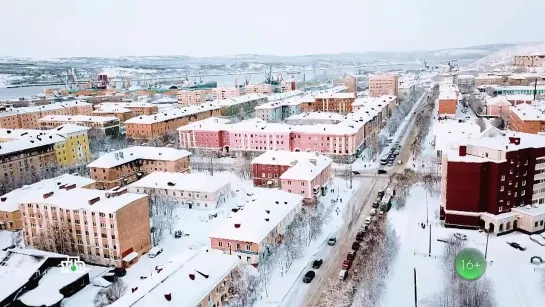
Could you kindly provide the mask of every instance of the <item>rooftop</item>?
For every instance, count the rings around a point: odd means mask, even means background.
[[[43,117],[38,121],[43,122],[49,122],[47,121],[56,122],[98,122],[103,123],[111,121],[120,121],[115,117],[94,116],[80,115],[51,115]]]
[[[318,94],[314,97],[317,99],[354,99],[356,98],[356,94],[354,93],[321,93],[323,94]]]
[[[439,95],[439,99],[457,99],[458,88],[456,85],[452,84],[441,84],[440,87],[439,91],[440,91]]]
[[[231,98],[229,99],[217,100],[212,102],[212,104],[223,107],[241,104],[253,101],[264,99],[266,96],[262,94],[254,93],[250,94],[249,94]]]
[[[449,121],[450,120],[437,121],[433,127],[435,138],[435,150],[445,151],[458,145],[468,139],[480,136],[481,133],[480,128],[477,124],[471,122],[461,123],[455,120]]]
[[[0,251],[0,260],[3,264],[0,268],[0,301],[2,301],[23,286],[45,261],[47,257],[36,257],[23,254],[8,250],[9,251]]]
[[[120,102],[122,103],[116,102],[104,102],[98,105],[98,108],[102,108],[105,107],[109,108],[112,107],[123,108],[127,108],[154,107],[154,105],[153,104],[141,101],[136,101],[134,102]],[[176,98],[175,100],[174,98],[174,102],[177,102]]]
[[[224,187],[230,184],[230,181],[223,177],[213,176],[203,173],[189,173],[167,172],[154,172],[129,185],[131,187],[153,188],[157,188],[171,190],[178,190],[194,192],[215,192]]]
[[[522,120],[529,121],[545,121],[545,116],[544,112],[535,106],[529,104],[524,103],[514,106],[511,107],[511,111],[518,117]]]
[[[113,113],[129,113],[133,111],[129,109],[124,107],[111,106],[106,105],[102,106],[92,112],[94,114]]]
[[[173,109],[162,111],[154,115],[143,115],[131,118],[124,123],[128,124],[151,124],[175,119],[197,114],[204,112],[215,110],[219,110],[221,108],[219,105],[212,103],[204,103],[202,104],[193,105],[177,109]]]
[[[296,164],[290,168],[280,176],[280,179],[289,180],[305,180],[310,181],[315,178],[332,163],[332,159],[317,153],[313,157],[306,159],[296,159],[292,162]]]
[[[95,181],[89,178],[67,174],[66,174],[50,179],[45,179],[31,185],[27,185],[3,195],[0,198],[0,211],[11,212],[17,211],[19,208],[20,199],[27,195],[36,193],[42,195],[48,192],[59,190],[64,188],[67,186],[75,185],[77,187],[84,187],[93,184]]]
[[[43,146],[55,144],[59,142],[64,142],[66,139],[62,136],[55,134],[46,134],[27,138],[23,138],[1,143],[0,144],[0,156],[12,154],[25,150],[36,148]]]
[[[507,97],[501,95],[499,96],[487,99],[486,100],[486,104],[489,105],[508,105],[510,106],[511,104],[507,98]]]
[[[192,152],[168,147],[155,147],[134,146],[126,148],[120,150],[107,153],[103,155],[99,158],[87,165],[87,167],[109,168],[118,166],[130,162],[141,159],[147,160],[170,161],[175,161],[190,156]]]
[[[117,301],[110,305],[112,307],[131,306],[138,307],[159,306],[167,304],[174,306],[198,306],[201,301],[205,299],[208,294],[238,265],[239,259],[235,256],[228,255],[212,251],[208,252],[204,251],[189,251],[171,258],[169,262],[164,264],[162,271],[145,280],[141,280],[137,286],[139,290],[133,293],[129,291]],[[165,294],[171,294],[171,302],[166,301]]]
[[[265,190],[254,196],[253,201],[245,205],[244,208],[231,215],[230,218],[217,228],[212,231],[209,236],[211,238],[219,238],[247,242],[261,243],[277,226],[285,217],[302,203],[303,197],[295,194],[273,189]]]
[[[304,112],[306,113],[301,113],[293,115],[286,119],[286,121],[308,120],[329,120],[333,122],[338,122],[342,121],[347,118],[343,115],[338,113],[328,112]]]
[[[48,132],[56,133],[57,134],[64,135],[73,133],[84,132],[90,130],[90,128],[82,126],[71,124],[64,124],[52,129],[47,131]]]
[[[515,101],[519,100],[526,101],[532,101],[534,100],[534,96],[533,95],[517,94],[515,95],[506,95],[505,97],[510,101]]]

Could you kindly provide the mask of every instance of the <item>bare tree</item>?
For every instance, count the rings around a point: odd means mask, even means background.
[[[34,246],[41,250],[48,251],[61,254],[72,255],[78,254],[78,251],[75,245],[70,224],[66,222],[59,222],[53,221],[51,223],[44,221],[41,230],[33,239]]]
[[[152,217],[152,223],[153,225],[150,230],[151,232],[152,244],[153,246],[157,246],[163,238],[164,232],[164,231],[167,227],[164,216],[156,216]]]
[[[94,307],[104,307],[110,305],[116,301],[120,298],[126,293],[127,287],[122,280],[118,278],[107,288],[102,288],[98,291],[93,300]]]
[[[11,243],[13,247],[18,248],[22,246],[23,240],[22,231],[18,230],[20,231],[16,231],[11,234]]]
[[[232,295],[232,299],[229,299],[229,303],[233,306],[247,307],[252,306],[258,300],[258,292],[260,281],[260,275],[255,268],[248,264],[240,263],[235,271],[233,271],[233,275],[230,286],[229,291]]]
[[[475,121],[476,124],[480,127],[480,131],[483,132],[486,128],[486,123],[485,123],[483,118],[482,117],[478,117]]]

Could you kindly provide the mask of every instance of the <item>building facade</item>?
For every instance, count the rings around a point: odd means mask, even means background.
[[[399,76],[394,74],[387,74],[383,75],[369,75],[369,95],[372,97],[377,97],[387,95],[399,96]]]
[[[451,118],[455,117],[457,111],[459,91],[457,86],[453,84],[441,84],[439,89],[438,108],[438,115],[441,117],[451,117]]]
[[[125,121],[135,116],[135,115],[132,110],[131,110],[127,108],[102,106],[92,112],[92,115],[97,116],[110,117],[114,117],[118,119],[120,123],[120,125],[124,125]]]
[[[135,101],[137,102],[107,102],[97,105],[97,109],[104,108],[123,108],[131,110],[135,116],[140,115],[152,115],[158,113],[158,106],[147,102]]]
[[[105,135],[118,135],[120,132],[120,122],[118,118],[114,117],[91,116],[77,115],[72,116],[68,115],[49,115],[51,116],[46,116],[38,120],[39,125],[41,130],[48,130],[67,124],[71,124],[86,127],[92,129],[101,133]]]
[[[0,113],[0,128],[5,128],[16,129],[20,128],[25,129],[40,129],[41,125],[39,121],[42,117],[61,115],[83,115],[87,116],[92,114],[93,109],[91,104],[77,100],[72,101],[68,101],[60,103],[28,107],[12,108],[6,110]]]
[[[300,106],[301,112],[316,112],[320,111],[327,112],[348,113],[352,112],[352,104],[356,98],[356,93],[328,93],[326,94],[319,94],[315,96],[314,102],[306,103],[302,103]]]
[[[244,91],[239,88],[235,87],[217,87],[219,88],[215,88],[211,89],[211,93],[213,101],[214,100],[219,100],[235,98],[244,94]]]
[[[205,103],[207,98],[208,92],[204,90],[180,90],[177,94],[178,105],[179,104],[183,106],[187,106],[192,105]]]
[[[270,95],[274,93],[272,84],[249,84],[244,87],[244,90],[247,95],[248,94],[255,93],[259,94]]]
[[[545,65],[545,55],[517,55],[515,56],[514,57],[514,66],[525,67],[544,67]]]
[[[541,133],[545,133],[545,108],[540,108],[536,106],[528,104],[519,104],[510,108],[509,119],[508,124],[510,129],[514,131],[534,134]]]
[[[511,104],[508,99],[504,96],[496,96],[498,97],[491,98],[486,100],[485,103],[486,111],[486,115],[495,116],[504,116],[508,117],[510,112]]]

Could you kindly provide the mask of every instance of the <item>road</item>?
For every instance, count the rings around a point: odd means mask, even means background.
[[[358,190],[351,199],[354,203],[355,209],[360,213],[354,222],[350,216],[337,232],[337,244],[333,247],[334,251],[329,259],[325,259],[324,263],[320,269],[320,277],[312,281],[308,290],[306,300],[302,305],[310,307],[317,306],[324,292],[322,288],[326,285],[328,280],[337,278],[342,261],[346,258],[346,254],[351,250],[351,246],[357,233],[363,224],[370,210],[378,192],[388,184],[391,179],[387,176],[374,174],[374,178],[368,190]],[[399,143],[403,146],[397,159],[402,160],[402,164],[396,164],[390,167],[383,167],[389,174],[402,172],[405,168],[407,161],[411,155],[410,146],[416,135],[415,125],[414,122],[417,114],[421,109],[428,93],[425,92],[411,111],[408,123],[400,129],[403,129],[399,135]],[[359,176],[371,176],[371,173],[363,173]],[[351,278],[352,268],[349,272],[348,278]]]

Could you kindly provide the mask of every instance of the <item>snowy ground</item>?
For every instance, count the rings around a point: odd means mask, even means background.
[[[0,250],[2,250],[8,248],[12,246],[12,236],[13,232],[5,230],[1,230],[0,233]]]
[[[467,230],[443,228],[438,219],[439,197],[428,197],[426,202],[426,191],[421,187],[413,187],[407,200],[405,208],[398,210],[393,210],[388,213],[388,218],[393,224],[397,233],[401,238],[401,244],[399,253],[391,267],[391,273],[388,277],[386,291],[380,307],[414,307],[413,269],[416,268],[419,306],[428,306],[430,297],[439,292],[444,283],[442,267],[443,267],[442,255],[444,244],[436,240],[446,238],[457,232],[468,235],[467,247],[473,247],[485,252],[486,240],[486,234],[473,230]],[[492,281],[497,307],[508,307],[515,306],[522,307],[541,306],[545,298],[545,288],[541,282],[542,276],[545,271],[545,265],[538,266],[530,264],[530,257],[535,255],[545,258],[545,248],[530,240],[528,235],[520,233],[513,233],[499,237],[490,236],[487,255],[488,267],[485,276]],[[422,229],[418,224],[426,223],[427,211],[431,227],[431,257],[429,257],[429,227]],[[505,242],[516,242],[528,248],[523,252],[512,248]]]
[[[324,259],[324,263],[332,252],[333,248],[327,245],[327,239],[336,232],[339,227],[343,224],[343,213],[338,214],[333,209],[331,218],[323,226],[323,230],[321,235],[307,246],[303,246],[305,249],[303,257],[295,261],[289,270],[286,274],[281,274],[280,267],[276,268],[267,287],[267,292],[268,296],[264,293],[261,299],[255,306],[260,307],[283,306],[281,307],[301,306],[310,288],[310,284],[306,284],[302,282],[303,275],[309,270],[314,270],[316,274],[315,280],[319,279],[321,273],[320,268],[316,270],[311,268],[312,262],[316,259]],[[346,181],[340,178],[334,178],[333,187],[337,193],[332,193],[327,195],[321,200],[324,204],[338,207],[340,212],[344,210],[353,192],[360,188],[367,188],[371,182],[371,179],[359,179],[353,181],[353,190],[347,188]],[[331,199],[339,199],[339,202],[332,204]]]

